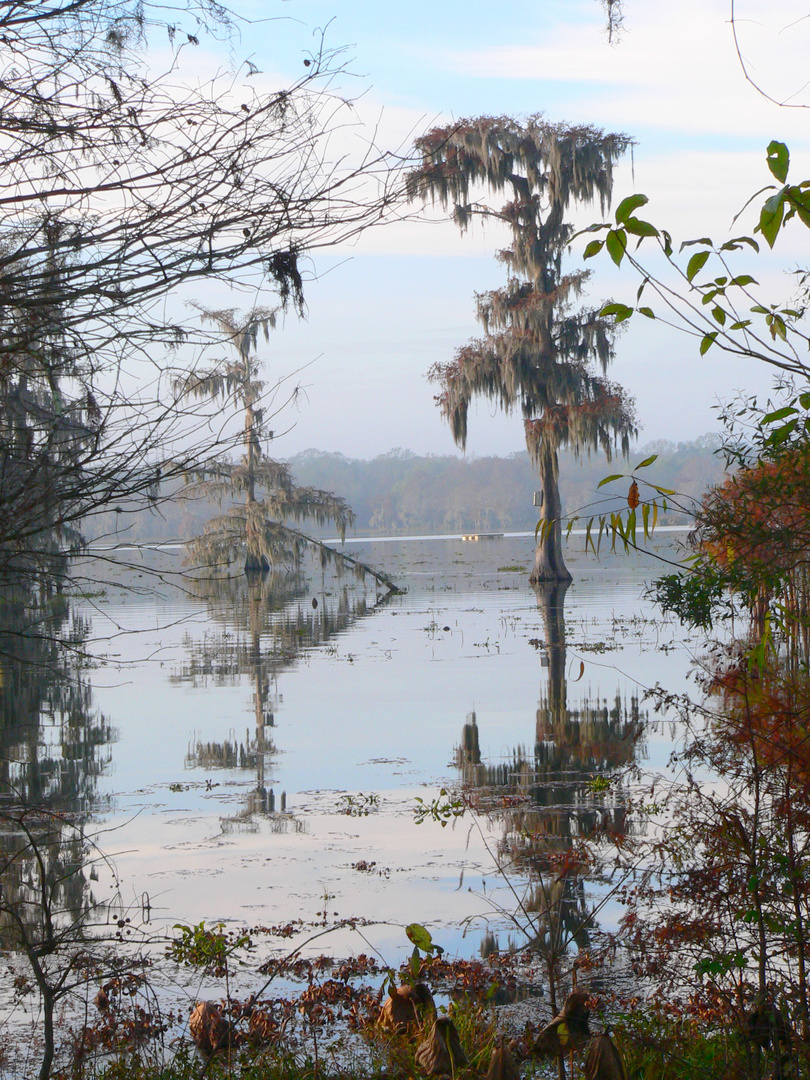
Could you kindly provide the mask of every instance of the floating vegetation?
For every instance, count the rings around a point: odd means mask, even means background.
[[[380,797],[372,793],[366,794],[362,792],[356,795],[344,794],[339,797],[338,802],[339,813],[354,817],[364,817],[380,808]]]

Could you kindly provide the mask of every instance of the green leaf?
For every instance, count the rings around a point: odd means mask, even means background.
[[[419,949],[427,953],[432,953],[434,947],[431,936],[425,927],[420,924],[412,923],[405,928],[406,935],[411,942]]]
[[[744,329],[751,325],[751,320],[742,320],[736,322],[731,325],[729,329],[733,331]]]
[[[636,209],[648,203],[648,197],[642,194],[634,194],[627,197],[621,201],[616,210],[615,217],[617,223],[622,224],[626,222]]]
[[[626,231],[634,236],[645,237],[658,236],[659,232],[657,228],[649,222],[631,216],[624,224]]]
[[[656,491],[660,494],[664,496],[669,495],[675,495],[676,491],[672,489],[665,488],[657,485],[652,485]],[[666,504],[665,502],[662,508],[666,512]]]
[[[653,463],[657,460],[658,454],[652,454],[652,455],[643,460],[640,464],[635,467],[637,469],[647,467]]]
[[[589,544],[595,555],[596,553],[596,549],[591,535],[591,531],[594,519],[592,516],[586,525],[585,544],[585,550],[587,551]]]
[[[720,306],[715,306],[712,310],[712,315],[715,320],[721,326],[725,324],[726,318],[726,312]]]
[[[601,317],[614,316],[617,322],[626,321],[633,313],[633,309],[622,303],[613,302],[606,305],[600,310],[599,314]]]
[[[777,447],[788,440],[791,434],[795,431],[798,426],[799,421],[794,419],[772,431],[766,442],[768,446]]]
[[[788,416],[796,415],[798,411],[795,407],[786,406],[768,413],[762,417],[761,425],[769,424],[777,422]]]
[[[411,973],[414,979],[418,979],[421,969],[421,960],[418,949],[415,947],[410,959],[410,963]]]
[[[731,280],[730,285],[735,285],[739,287],[743,287],[752,284],[760,284],[750,275],[744,274],[736,277]]]
[[[690,283],[703,267],[709,258],[710,251],[702,251],[694,254],[688,261],[686,273],[687,278]]]
[[[719,331],[713,331],[704,335],[701,342],[699,351],[701,356],[705,355],[708,350],[714,343],[718,335]]]
[[[782,224],[784,209],[784,190],[766,201],[761,210],[758,229],[772,249]]]
[[[611,229],[608,233],[605,241],[605,245],[611,258],[618,267],[626,253],[627,237],[624,229],[616,230]]]
[[[671,257],[673,253],[672,240],[671,235],[665,230],[661,230],[661,235],[663,243],[663,249],[667,258]]]
[[[707,237],[701,237],[703,238],[685,241],[681,243],[679,250],[680,253],[686,248],[691,246],[700,245],[710,247],[714,247],[712,239]]]
[[[783,184],[787,177],[789,166],[789,152],[788,147],[783,143],[772,139],[767,148],[766,162],[773,176]]]
[[[759,245],[752,237],[746,236],[739,236],[725,243],[720,247],[719,251],[727,251],[738,250],[744,244],[750,246],[755,252],[759,252]]]
[[[639,314],[641,314],[651,319],[655,319],[655,315],[652,309],[646,306],[643,306],[638,309]]]
[[[623,474],[612,474],[602,479],[597,485],[597,489],[615,480],[623,478]]]
[[[649,277],[645,277],[637,291],[637,301],[639,301],[646,286],[649,282]]]
[[[604,245],[604,241],[600,240],[592,240],[587,245],[584,251],[583,258],[588,259],[598,254],[602,249]]]
[[[766,317],[766,322],[769,327],[771,335],[774,340],[777,336],[784,340],[787,338],[787,331],[784,319],[779,314],[773,314]]]
[[[647,503],[642,503],[642,509],[643,529],[645,540],[649,540],[649,512],[650,508]]]

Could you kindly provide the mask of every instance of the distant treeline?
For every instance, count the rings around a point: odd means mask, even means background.
[[[296,482],[333,491],[344,497],[356,513],[356,531],[364,533],[453,533],[467,531],[519,531],[534,528],[538,519],[532,496],[540,485],[526,452],[503,457],[461,458],[453,456],[419,456],[408,451],[394,450],[370,460],[359,460],[311,449],[289,460]],[[707,435],[689,443],[651,442],[634,452],[628,462],[607,463],[602,456],[577,461],[570,452],[560,454],[560,488],[565,513],[599,513],[608,492],[623,490],[621,481],[597,491],[599,481],[610,474],[624,472],[654,453],[659,459],[641,473],[657,484],[695,498],[724,477],[724,459],[713,452],[719,447],[719,438]],[[669,521],[683,521],[670,513]]]
[[[503,457],[459,458],[455,456],[418,455],[406,450],[396,449],[369,460],[349,458],[341,454],[308,450],[288,460],[297,483],[333,492],[345,498],[356,515],[355,532],[365,534],[454,533],[468,531],[518,531],[534,529],[538,516],[532,500],[539,483],[525,452]],[[598,514],[608,492],[621,490],[622,481],[597,491],[599,481],[611,473],[625,472],[652,454],[659,454],[653,466],[641,472],[655,483],[696,499],[725,475],[723,457],[715,453],[720,443],[715,435],[706,435],[688,443],[653,441],[633,452],[629,462],[615,461],[609,465],[601,455],[578,461],[568,451],[560,454],[560,485],[565,513]],[[88,532],[94,539],[160,541],[189,538],[202,532],[207,521],[222,508],[163,491],[152,514],[128,515],[126,507],[88,523]],[[674,523],[685,520],[670,511],[665,520]]]

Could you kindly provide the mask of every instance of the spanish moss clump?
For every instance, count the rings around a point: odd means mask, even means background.
[[[594,127],[554,124],[534,115],[522,123],[508,117],[479,117],[432,130],[415,142],[422,164],[409,176],[409,195],[452,209],[454,220],[464,232],[476,216],[508,226],[512,243],[498,254],[509,274],[505,287],[476,296],[476,313],[485,335],[460,348],[452,361],[434,366],[427,376],[440,387],[435,399],[459,447],[466,448],[469,406],[474,397],[484,397],[508,414],[519,409],[524,419],[527,446],[542,482],[541,532],[532,581],[571,579],[562,557],[557,450],[570,446],[576,455],[593,452],[627,454],[636,429],[633,404],[622,388],[604,378],[614,354],[614,326],[594,310],[577,305],[589,275],[584,271],[563,272],[563,261],[575,229],[564,217],[570,205],[597,202],[604,213],[611,199],[614,162],[631,146],[631,140],[623,134],[607,134]],[[486,191],[509,197],[500,208],[481,201]]]

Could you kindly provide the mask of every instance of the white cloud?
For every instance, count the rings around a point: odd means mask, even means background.
[[[610,126],[743,136],[772,131],[775,125],[797,138],[806,139],[806,118],[801,111],[780,113],[745,81],[735,49],[728,0],[685,0],[680,4],[650,0],[628,11],[629,30],[619,46],[609,49],[598,35],[584,30],[580,22],[556,23],[538,41],[464,51],[449,49],[433,51],[433,64],[446,66],[453,74],[475,78],[562,84],[570,101],[589,102],[588,118]],[[779,99],[797,94],[810,103],[806,58],[810,35],[810,21],[796,0],[784,0],[766,5],[760,0],[745,0],[737,3],[740,49],[763,88]]]

